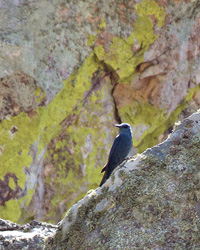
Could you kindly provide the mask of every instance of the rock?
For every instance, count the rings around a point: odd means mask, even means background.
[[[113,125],[122,121],[131,123],[134,135],[132,152],[139,153],[167,138],[175,121],[183,119],[198,109],[200,104],[199,97],[200,82],[199,43],[200,3],[196,1],[139,0],[135,1],[86,1],[44,0],[38,1],[9,0],[0,2],[0,23],[1,27],[0,40],[0,152],[0,213],[2,217],[19,223],[27,223],[33,219],[57,222],[61,220],[64,212],[86,194],[87,190],[95,188],[102,178],[99,172],[106,161],[111,144],[117,132]]]
[[[1,121],[7,118],[6,117],[19,115],[18,114],[21,112],[27,112],[29,115],[34,110],[40,105],[44,102],[45,98],[41,98],[39,101],[40,97],[41,96],[36,96],[42,93],[42,90],[36,86],[36,84],[35,80],[28,75],[23,72],[19,71],[7,76],[0,79],[0,90],[1,88],[0,97],[0,121]],[[36,95],[34,94],[37,93]]]
[[[52,235],[52,233],[56,231],[57,226],[51,224],[38,222],[37,221],[33,221],[30,223],[22,226],[12,222],[0,219],[0,248],[1,250],[8,249],[6,250],[19,249],[30,249],[38,250],[43,249],[45,237]]]
[[[147,150],[136,158],[131,159],[122,167],[114,172],[108,180],[102,187],[95,190],[91,190],[84,198],[72,206],[60,223],[55,235],[50,237],[46,242],[46,249],[145,249],[199,249],[200,243],[200,238],[199,234],[200,226],[200,195],[199,191],[200,187],[200,167],[199,163],[200,159],[200,112],[197,112],[176,125],[175,129],[168,139],[162,143]]]

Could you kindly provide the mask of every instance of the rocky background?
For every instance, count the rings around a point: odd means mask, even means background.
[[[120,122],[129,122],[133,130],[133,146],[132,155],[139,153],[167,138],[175,121],[182,119],[198,109],[200,104],[200,59],[199,55],[200,45],[199,31],[200,23],[200,2],[196,0],[178,1],[153,0],[121,1],[112,0],[104,1],[24,0],[0,0],[0,126],[0,217],[20,223],[28,222],[34,219],[57,223],[74,203],[84,196],[89,189],[98,187],[101,177],[100,170],[106,162],[110,147],[117,132],[113,125]]]

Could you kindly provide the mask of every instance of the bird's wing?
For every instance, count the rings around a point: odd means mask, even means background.
[[[109,154],[108,160],[109,162],[109,160],[111,157],[114,151],[118,144],[121,140],[120,134],[117,136],[116,137],[114,141]],[[107,170],[106,169],[108,163],[108,161],[103,168],[102,167],[101,173]]]
[[[118,135],[117,135],[114,141],[111,149],[109,154],[108,161],[112,156],[112,155],[115,150],[115,149],[120,142],[121,142],[121,138],[120,134]]]

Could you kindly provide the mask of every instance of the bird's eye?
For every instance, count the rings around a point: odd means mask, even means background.
[[[122,127],[127,128],[128,128],[128,125],[125,125]]]

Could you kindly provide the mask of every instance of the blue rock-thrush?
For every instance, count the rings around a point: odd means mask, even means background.
[[[102,170],[101,173],[105,171],[103,178],[100,184],[100,186],[102,186],[110,176],[112,172],[117,166],[123,162],[128,155],[131,149],[132,145],[132,133],[130,125],[126,123],[123,123],[114,125],[120,129],[120,133],[116,136],[109,154],[108,160],[106,164]]]

